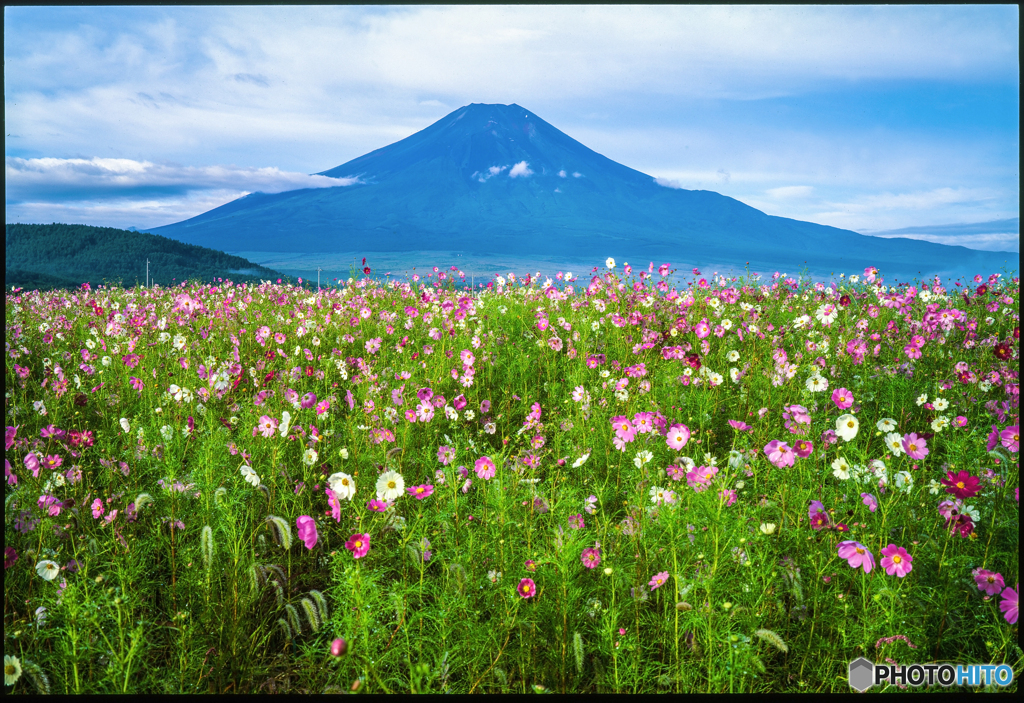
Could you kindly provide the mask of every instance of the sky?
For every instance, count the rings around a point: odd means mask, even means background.
[[[517,103],[606,157],[650,175],[665,187],[713,190],[772,214],[886,236],[908,236],[976,248],[1019,251],[1019,10],[1016,5],[868,6],[532,6],[439,6],[4,7],[6,222],[68,222],[145,229],[184,220],[249,193],[347,185],[316,174],[415,133],[467,103]]]

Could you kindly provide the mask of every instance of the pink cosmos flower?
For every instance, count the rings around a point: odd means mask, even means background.
[[[601,558],[599,549],[593,548],[585,548],[582,553],[581,558],[583,565],[590,569],[594,569],[600,564]]]
[[[443,445],[438,448],[437,457],[439,462],[446,466],[455,459],[455,454],[454,449],[445,445]]]
[[[890,543],[886,548],[882,549],[881,554],[884,555],[880,565],[885,570],[887,575],[895,575],[900,578],[905,577],[912,569],[912,564],[913,558],[907,553],[905,549]]]
[[[354,558],[358,559],[363,557],[367,554],[370,547],[370,535],[365,533],[356,533],[351,536],[345,544],[345,548],[352,552]]]
[[[662,586],[668,579],[669,575],[667,571],[656,573],[648,583],[652,591]]]
[[[339,523],[341,519],[341,502],[337,495],[328,486],[325,490],[328,500],[331,516]]]
[[[686,425],[680,424],[673,424],[669,429],[666,437],[666,441],[669,448],[676,450],[682,449],[688,442],[691,436],[690,430]]]
[[[832,399],[839,409],[843,409],[844,410],[851,407],[853,403],[853,397],[851,392],[845,388],[837,388],[832,395]]]
[[[962,416],[958,416],[954,419],[952,424],[958,427],[965,427],[968,425],[968,421],[966,417]]]
[[[635,438],[636,430],[628,418],[624,416],[617,416],[610,419],[617,438],[624,442],[631,442]]]
[[[306,548],[310,550],[314,547],[318,540],[318,536],[316,528],[315,521],[312,517],[305,515],[301,515],[296,519],[299,540],[303,542]]]
[[[875,512],[878,506],[876,498],[872,494],[866,493],[861,493],[862,501],[864,505],[866,505],[871,513]]]
[[[517,591],[522,598],[532,598],[536,593],[536,584],[531,578],[523,578],[517,586]]]
[[[584,519],[582,514],[576,514],[574,515],[570,515],[568,519],[568,524],[571,529],[585,529]]]
[[[460,411],[465,408],[468,402],[464,395],[460,394],[453,399],[453,403],[454,409]]]
[[[738,431],[749,431],[753,429],[751,426],[745,424],[744,422],[735,420],[729,420],[728,424]]]
[[[18,426],[6,426],[5,433],[5,451],[10,450],[14,443],[17,432]]]
[[[1005,585],[1003,577],[1001,574],[984,569],[978,568],[973,571],[973,573],[978,589],[991,596],[1000,593],[1003,589]]]
[[[920,437],[914,432],[904,436],[902,444],[904,450],[909,457],[919,460],[923,459],[929,452],[925,439]]]
[[[9,546],[5,547],[4,554],[4,564],[5,570],[11,567],[19,559],[16,549]]]
[[[328,411],[330,407],[330,402],[326,399],[319,402],[316,406],[316,414],[321,415]]]
[[[729,507],[735,503],[737,496],[735,490],[731,489],[725,489],[719,492],[719,498],[725,501],[725,507]]]
[[[844,541],[839,543],[838,548],[838,556],[842,559],[846,559],[851,568],[863,568],[865,573],[870,573],[876,564],[873,555],[869,552],[865,546],[855,541]]]
[[[311,408],[315,406],[317,401],[317,397],[314,392],[310,392],[303,395],[300,401],[300,405],[303,409],[307,409]]]
[[[711,332],[711,328],[706,318],[703,319],[695,325],[694,330],[699,339],[704,339],[709,336]]]
[[[260,417],[257,429],[262,436],[266,438],[269,438],[273,436],[279,424],[276,419],[266,415]]]
[[[104,504],[102,499],[96,498],[91,505],[92,514],[95,520],[102,517],[104,512]]]
[[[1019,452],[1019,424],[1005,428],[1000,434],[1002,446],[1011,452]]]
[[[24,458],[24,463],[27,469],[32,473],[33,477],[38,478],[39,473],[41,466],[38,456],[33,452],[29,452]]]
[[[493,478],[496,474],[496,468],[494,463],[491,458],[487,456],[480,457],[482,458],[477,459],[474,465],[474,469],[480,479],[487,480]]]
[[[997,425],[993,424],[991,427],[991,431],[987,438],[986,450],[990,452],[1000,443],[1000,432]]]
[[[430,496],[433,492],[434,486],[430,484],[424,484],[406,488],[406,491],[415,498],[419,500],[422,500]]]
[[[796,455],[792,448],[784,442],[777,440],[773,440],[763,448],[770,462],[779,468],[790,467],[794,465]]]
[[[1008,587],[1003,590],[1001,594],[1002,600],[999,605],[1000,609],[1004,614],[1005,618],[1009,624],[1016,624],[1018,619],[1019,583],[1016,590]]]
[[[62,458],[58,455],[47,455],[43,461],[43,465],[47,468],[54,470],[58,468],[62,465]]]

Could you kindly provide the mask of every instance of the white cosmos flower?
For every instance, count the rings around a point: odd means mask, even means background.
[[[308,466],[312,466],[316,462],[318,457],[318,453],[313,448],[309,448],[304,451],[302,459],[304,464]]]
[[[762,523],[759,528],[762,533],[766,535],[770,535],[774,533],[776,529],[777,525],[774,523]]]
[[[896,488],[903,491],[905,493],[909,493],[913,486],[914,480],[910,473],[906,471],[898,471],[894,477],[894,483]]]
[[[608,257],[606,261],[606,265],[608,269],[614,269],[616,265],[614,258],[610,257]]]
[[[578,468],[586,462],[590,455],[588,452],[579,458],[573,463],[572,468]]]
[[[721,384],[724,380],[722,376],[716,372],[712,372],[709,377],[709,382],[712,387],[715,387]]]
[[[812,392],[819,392],[827,390],[828,386],[828,380],[821,376],[816,374],[807,379],[806,385],[807,389]]]
[[[39,576],[48,581],[52,581],[59,575],[60,569],[59,565],[55,562],[51,560],[42,560],[36,564],[36,571]]]
[[[244,465],[239,469],[243,476],[244,480],[251,484],[252,486],[257,487],[260,485],[260,478],[251,467],[247,465]]]
[[[888,418],[883,418],[877,422],[876,426],[879,431],[887,433],[891,433],[895,431],[897,426],[895,420]]]
[[[637,468],[641,468],[650,462],[653,458],[653,455],[650,451],[644,450],[639,451],[634,459],[634,464]]]
[[[739,360],[740,356],[739,351],[733,350],[728,353],[727,357],[730,362],[735,362]]]
[[[824,325],[829,326],[838,317],[838,307],[834,304],[825,304],[818,308],[815,314],[816,319]]]
[[[351,500],[355,492],[356,488],[353,477],[340,471],[329,476],[328,481],[331,489],[340,499]]]
[[[102,365],[106,367],[110,366],[112,362],[112,360],[110,356],[103,356],[101,360]]]
[[[376,485],[376,491],[378,499],[386,502],[390,502],[395,500],[402,495],[405,487],[404,480],[400,474],[393,470],[388,470],[378,478]]]
[[[889,450],[896,456],[903,455],[902,437],[903,436],[896,432],[891,432],[885,436],[885,443]]]
[[[940,412],[945,410],[949,405],[948,401],[943,398],[938,398],[933,402],[933,406],[935,410]]]
[[[858,432],[859,426],[859,422],[856,417],[850,414],[845,414],[836,419],[836,434],[848,442],[855,438]]]
[[[665,502],[667,492],[664,488],[657,486],[652,486],[649,491],[649,495],[652,503],[659,505]]]
[[[287,437],[291,422],[292,418],[291,414],[286,409],[282,414],[282,418],[281,422],[279,426],[279,432],[281,437]]]
[[[735,383],[739,383],[739,371],[736,367],[732,367],[729,372],[731,380]]]
[[[170,441],[173,437],[173,428],[168,425],[162,426],[160,431],[165,441]]]
[[[17,657],[9,655],[4,655],[4,680],[5,686],[13,686],[21,676],[22,672],[20,661]]]
[[[833,469],[833,475],[840,480],[846,480],[850,478],[850,466],[845,458],[840,457],[833,461],[831,465]]]
[[[184,349],[187,343],[186,338],[182,335],[174,335],[172,346],[180,351]]]
[[[916,403],[918,406],[922,406],[926,403],[928,398],[927,394],[922,394],[916,399]]]
[[[94,341],[90,339],[88,339],[84,341],[86,345],[90,350],[95,348],[96,345]]]
[[[183,398],[183,389],[175,384],[171,384],[168,390],[168,392],[176,401],[181,402]]]
[[[343,459],[347,460],[349,457],[349,452],[347,448],[344,447],[339,450],[339,453],[342,458]]]
[[[121,418],[119,422],[123,430],[126,434],[130,432],[130,424],[127,418]]]
[[[945,416],[939,416],[931,422],[931,427],[934,432],[939,432],[949,425],[949,419]]]

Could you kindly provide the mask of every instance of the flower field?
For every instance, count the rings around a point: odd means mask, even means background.
[[[824,284],[779,274],[729,279],[652,264],[637,271],[610,260],[582,276],[499,276],[473,290],[455,268],[385,282],[364,274],[330,287],[191,283],[173,287],[6,293],[4,690],[15,693],[336,692],[848,692],[847,663],[861,656],[878,663],[1007,663],[1019,676],[1019,278],[995,274],[943,287],[938,279],[895,284],[872,269]]]

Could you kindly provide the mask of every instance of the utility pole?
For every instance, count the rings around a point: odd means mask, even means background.
[[[319,266],[317,270],[318,274],[318,292],[320,289],[320,273],[322,269]]]
[[[148,289],[149,285],[149,261],[147,257],[146,266],[146,286]]]

